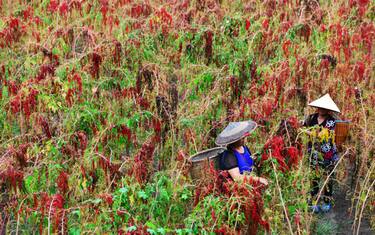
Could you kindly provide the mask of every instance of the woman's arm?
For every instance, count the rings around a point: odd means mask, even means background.
[[[229,170],[228,171],[231,176],[234,179],[232,180],[239,181],[240,181],[244,179],[244,175],[240,174],[240,172],[239,167],[234,167],[236,168],[233,168]]]
[[[232,178],[236,181],[242,181],[245,177],[244,175],[240,174],[239,168],[237,167],[236,167],[229,170],[228,171]],[[264,178],[255,176],[247,176],[265,185],[268,185],[268,181]]]

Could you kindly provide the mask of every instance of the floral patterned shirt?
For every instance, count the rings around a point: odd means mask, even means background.
[[[336,146],[334,140],[335,135],[334,131],[336,122],[332,116],[328,116],[322,123],[318,124],[318,112],[309,116],[305,122],[303,126],[310,127],[315,127],[311,131],[310,140],[308,144],[308,152],[311,158],[312,165],[320,164],[325,166],[330,165],[338,160],[338,155]]]

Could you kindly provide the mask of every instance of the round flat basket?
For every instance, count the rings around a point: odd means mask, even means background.
[[[192,166],[190,172],[191,176],[194,181],[204,179],[209,172],[208,170],[210,166],[210,163],[212,160],[216,170],[219,168],[219,159],[218,157],[220,153],[224,152],[227,148],[219,147],[215,147],[217,148],[208,149],[197,153],[190,157],[190,162],[191,160]]]

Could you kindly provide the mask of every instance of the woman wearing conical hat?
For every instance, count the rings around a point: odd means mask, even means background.
[[[311,128],[310,135],[310,140],[308,144],[308,149],[310,164],[314,169],[318,170],[318,176],[313,177],[311,193],[312,201],[316,201],[316,197],[319,191],[319,184],[322,184],[324,180],[322,180],[320,175],[329,175],[333,169],[338,160],[338,155],[336,146],[334,142],[334,131],[336,122],[334,117],[332,116],[332,112],[340,113],[339,109],[332,99],[329,94],[327,94],[312,102],[308,105],[317,108],[316,113],[309,115],[303,126]],[[331,202],[333,194],[333,173],[331,177],[323,191],[321,198],[324,200],[321,206],[318,202],[312,203],[311,201],[311,209],[315,212],[328,212],[331,208]]]
[[[258,181],[266,186],[268,184],[267,180],[264,178],[256,176],[252,174],[254,169],[254,161],[251,153],[247,146],[244,145],[244,140],[250,133],[256,129],[257,125],[254,121],[244,121],[242,122],[232,122],[220,133],[215,142],[218,146],[227,146],[227,150],[220,156],[220,169],[227,170],[232,179],[236,181],[244,180],[245,175],[249,175],[248,177]]]

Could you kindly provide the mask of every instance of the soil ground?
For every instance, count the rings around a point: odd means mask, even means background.
[[[331,211],[327,213],[317,215],[318,217],[316,228],[316,234],[327,235],[347,235],[356,234],[355,230],[353,234],[352,226],[354,222],[354,209],[352,215],[350,215],[351,200],[350,199],[352,196],[351,191],[352,193],[351,187],[347,184],[340,185],[336,184],[335,186],[334,199],[334,205]],[[359,235],[375,235],[375,231],[370,229],[371,227],[369,221],[363,216],[361,223],[359,231]],[[348,172],[353,172],[353,166],[351,166]],[[349,178],[353,177],[352,174]],[[350,182],[348,178],[347,182]]]

